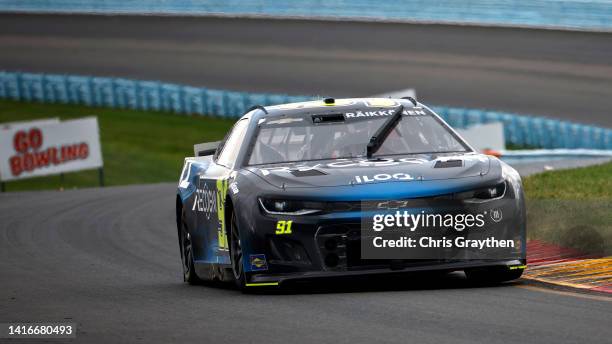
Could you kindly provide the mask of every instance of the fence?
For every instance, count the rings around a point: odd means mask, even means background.
[[[0,71],[0,99],[11,99],[21,101],[78,104],[93,106],[154,111],[166,111],[181,114],[210,115],[231,118],[237,118],[253,105],[270,105],[311,100],[315,97],[241,92],[203,88],[152,81],[142,81],[118,78],[22,73],[4,72]],[[437,106],[431,108],[442,116],[452,127],[463,128],[476,124],[499,122],[504,124],[506,142],[513,145],[546,148],[559,148],[612,149],[612,130],[598,127],[532,116],[524,116],[502,112]]]

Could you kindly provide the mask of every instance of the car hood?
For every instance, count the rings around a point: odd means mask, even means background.
[[[375,160],[369,160],[364,158],[348,159],[340,159],[306,162],[278,164],[262,166],[252,166],[245,168],[270,184],[280,188],[345,186],[384,183],[402,183],[416,181],[427,181],[464,178],[478,176],[485,176],[490,172],[492,163],[500,164],[498,160],[482,154],[471,153],[467,154],[437,156],[427,155],[396,157],[388,157]]]

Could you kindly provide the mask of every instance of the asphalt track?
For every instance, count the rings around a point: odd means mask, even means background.
[[[339,96],[362,96],[415,87],[420,99],[429,104],[482,108],[541,115],[612,127],[612,34],[545,30],[396,24],[292,20],[268,20],[189,17],[105,16],[80,15],[76,16],[0,14],[0,69],[126,77],[160,80],[212,87],[250,91]]]
[[[175,184],[159,184],[50,192],[0,193],[0,322],[68,321],[78,323],[77,341],[89,343],[156,342],[352,343],[511,343],[609,343],[611,336],[612,303],[604,297],[560,292],[536,287],[522,281],[494,287],[471,286],[460,273],[444,277],[412,276],[402,279],[375,279],[298,286],[280,293],[245,295],[224,285],[189,286],[183,283],[173,213]],[[184,18],[139,18],[24,16],[0,15],[0,68],[33,71],[127,76],[248,90],[349,95],[369,94],[415,86],[424,101],[459,106],[482,106],[513,111],[552,114],[609,125],[608,109],[612,101],[611,44],[610,35],[489,29],[342,23],[278,22]]]
[[[461,274],[438,278],[419,276],[403,279],[370,280],[300,286],[281,293],[246,295],[227,287],[210,285],[190,286],[182,282],[179,252],[173,220],[174,184],[75,190],[60,192],[29,192],[0,194],[0,322],[21,321],[69,321],[78,323],[77,341],[91,343],[151,342],[260,343],[404,343],[408,342],[425,343],[610,343],[611,331],[612,302],[586,296],[559,293],[531,287],[522,282],[493,287],[470,286]]]

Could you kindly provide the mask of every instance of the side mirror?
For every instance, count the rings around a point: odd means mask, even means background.
[[[214,155],[221,141],[216,141],[214,142],[202,143],[194,145],[194,156],[198,157]]]

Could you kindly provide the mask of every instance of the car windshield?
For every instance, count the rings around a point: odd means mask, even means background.
[[[316,160],[362,157],[366,155],[366,147],[371,137],[389,116],[354,118],[347,118],[346,114],[332,115],[331,120],[320,120],[320,115],[270,118],[260,124],[249,160],[249,165],[255,165]],[[465,152],[469,150],[457,137],[434,116],[427,111],[420,111],[426,115],[403,115],[374,156],[434,153]]]

